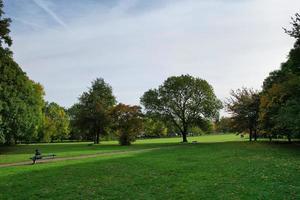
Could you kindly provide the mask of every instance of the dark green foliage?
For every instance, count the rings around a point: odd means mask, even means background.
[[[112,89],[101,77],[92,82],[91,88],[89,88],[88,92],[84,92],[79,99],[79,103],[77,104],[74,112],[74,116],[72,116],[72,122],[74,119],[76,126],[82,133],[86,133],[88,137],[93,137],[95,143],[99,144],[100,138],[100,134],[106,134],[106,129],[110,126],[109,114],[109,110],[115,105],[116,101],[115,97],[113,96]]]
[[[82,130],[81,131],[80,126],[77,122],[78,119],[76,118],[79,116],[80,112],[80,104],[76,103],[71,107],[68,109],[67,108],[67,113],[69,117],[70,123],[70,139],[73,140],[89,140],[94,139],[88,135],[87,131]]]
[[[292,29],[290,30],[285,29],[285,32],[296,39],[294,47],[290,52],[287,61],[281,65],[280,69],[270,73],[270,75],[265,79],[261,96],[260,111],[260,123],[263,130],[269,137],[276,136],[286,136],[290,141],[292,137],[300,137],[300,123],[299,119],[300,113],[300,46],[300,36],[299,32],[300,28],[300,15],[296,13],[295,18],[292,18]]]
[[[141,111],[141,107],[137,106],[131,106],[123,104],[119,104],[110,110],[110,115],[112,123],[112,127],[115,131],[118,137],[120,145],[129,145],[136,140],[137,135],[141,133],[143,125],[143,116]]]
[[[206,81],[199,78],[195,78],[189,75],[182,75],[175,77],[177,76],[170,77],[157,89],[152,89],[144,93],[144,94],[141,98],[141,104],[145,106],[146,112],[151,114],[158,115],[162,118],[173,123],[180,131],[183,137],[183,142],[187,142],[186,136],[187,136],[189,128],[190,128],[198,121],[204,120],[211,119],[217,116],[218,112],[221,107],[221,102],[217,99],[215,95],[212,87]]]

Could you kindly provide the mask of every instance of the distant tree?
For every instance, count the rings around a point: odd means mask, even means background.
[[[60,140],[67,139],[70,131],[70,123],[69,118],[64,109],[64,108],[53,102],[51,103],[46,103],[45,108],[45,116],[43,129],[42,134],[39,139],[44,142],[49,142],[55,140]]]
[[[197,128],[201,129],[204,134],[209,134],[213,132],[213,120],[214,120],[216,119],[211,120],[211,119],[198,118],[200,119],[195,120],[192,126],[195,128],[197,127]],[[218,117],[213,117],[216,118]]]
[[[78,117],[80,113],[80,105],[77,103],[67,109],[66,113],[67,112],[70,122],[70,139],[75,140],[91,140],[93,139],[93,135],[89,135],[87,131],[83,130],[81,130],[78,121]]]
[[[194,126],[190,128],[190,131],[193,136],[200,136],[206,134],[202,129],[197,126]]]
[[[249,131],[249,138],[251,142],[252,140],[253,135],[255,140],[257,139],[258,124],[259,110],[259,105],[260,101],[259,96],[259,92],[252,89],[243,88],[235,91],[231,90],[231,97],[226,100],[225,105],[228,112],[232,115],[231,118],[235,129],[239,132]]]
[[[148,113],[153,114],[159,115],[166,120],[170,121],[179,129],[181,133],[183,138],[183,142],[187,142],[187,136],[189,128],[191,128],[197,120],[213,118],[217,116],[219,110],[222,106],[220,101],[216,97],[213,91],[213,89],[206,81],[199,78],[195,78],[189,75],[183,75],[175,77],[177,76],[170,77],[157,89],[152,89],[144,93],[144,94],[141,98],[141,103],[145,108]]]
[[[168,132],[168,130],[165,124],[161,121],[157,119],[153,118],[146,117],[145,119],[144,117],[144,136],[147,137],[159,137],[166,136]]]
[[[78,127],[83,133],[87,133],[88,135],[92,135],[96,144],[99,144],[100,138],[100,134],[106,134],[106,128],[110,126],[109,115],[109,110],[116,104],[116,100],[112,92],[112,88],[101,78],[99,78],[92,82],[91,88],[89,88],[88,92],[84,92],[79,99],[79,103],[76,105],[78,110],[75,114],[75,119]]]
[[[236,132],[236,130],[234,128],[233,120],[229,117],[222,117],[221,119],[216,122],[216,132],[225,133]]]
[[[132,143],[131,142],[135,141],[137,135],[142,131],[143,125],[143,120],[142,116],[141,107],[137,106],[131,106],[123,104],[119,104],[110,110],[110,115],[113,123],[112,127],[116,132],[119,139],[119,143],[122,145],[129,145]]]

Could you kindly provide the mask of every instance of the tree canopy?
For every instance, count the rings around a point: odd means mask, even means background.
[[[43,107],[44,103],[43,98],[44,93],[43,88],[41,85],[29,79],[27,75],[22,70],[18,64],[12,59],[12,53],[4,45],[11,46],[13,41],[9,35],[10,31],[9,27],[11,20],[3,17],[4,13],[3,8],[3,1],[0,0],[0,75],[1,73],[0,80],[0,143],[5,143],[9,144],[18,142],[19,141],[31,141],[37,138],[38,133],[43,122]]]
[[[259,109],[259,105],[260,101],[259,96],[259,92],[252,89],[243,88],[235,91],[231,90],[231,97],[227,99],[225,103],[227,111],[231,114],[232,123],[234,127],[234,129],[238,131],[238,132],[242,132],[249,131],[249,138],[251,142],[252,138],[253,134],[256,141],[257,137],[258,123]]]
[[[292,137],[300,137],[300,98],[300,15],[297,13],[292,19],[292,30],[284,29],[287,34],[297,39],[294,46],[290,51],[288,56],[288,60],[281,65],[280,69],[272,72],[269,75],[264,81],[263,86],[263,90],[261,96],[260,109],[260,113],[259,117],[262,130],[270,136],[276,136],[280,135],[287,136],[290,141]]]
[[[70,131],[70,123],[69,118],[65,111],[63,107],[60,106],[56,103],[52,102],[50,103],[46,103],[45,108],[45,116],[43,130],[41,131],[40,140],[44,142],[49,142],[54,140],[58,140],[67,139]]]
[[[100,140],[100,134],[106,134],[106,129],[109,125],[110,121],[109,120],[109,110],[116,104],[116,100],[112,92],[111,86],[106,83],[103,78],[99,78],[92,82],[92,85],[87,92],[85,92],[80,96],[79,101],[77,105],[77,112],[75,112],[75,118],[78,128],[84,132],[88,134],[94,138],[94,142],[98,144]]]
[[[143,125],[143,116],[141,111],[141,107],[137,106],[131,106],[123,104],[122,105],[121,103],[111,109],[110,114],[111,119],[112,123],[112,127],[115,131],[119,139],[119,143],[122,145],[129,145],[132,143],[131,142],[135,141],[137,135],[142,131]]]
[[[183,137],[183,142],[187,142],[187,136],[189,128],[198,121],[204,119],[211,119],[217,116],[219,110],[222,106],[220,101],[216,97],[213,90],[212,86],[208,84],[205,80],[198,78],[193,77],[189,75],[182,75],[180,76],[174,76],[170,77],[157,89],[151,89],[145,93],[141,98],[141,103],[145,108],[146,112],[151,114],[158,115],[164,119],[172,122],[180,131]]]

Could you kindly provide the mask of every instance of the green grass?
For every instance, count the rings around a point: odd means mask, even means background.
[[[163,146],[178,144],[183,139],[179,138],[166,138],[162,139],[150,139],[138,140],[132,145],[128,147],[120,146],[117,141],[104,141],[99,145],[94,145],[90,142],[72,143],[64,143],[42,144],[25,144],[7,147],[0,147],[0,164],[7,163],[26,161],[28,161],[30,157],[32,157],[36,149],[38,149],[44,154],[54,153],[59,157],[67,157],[83,155],[100,153],[104,153],[118,151],[126,151],[142,149],[149,148],[158,147],[164,144]],[[236,141],[243,141],[246,139],[241,139],[240,137],[233,134],[227,134],[223,135],[211,135],[196,137],[190,137],[189,141],[208,142],[213,142]]]
[[[58,151],[64,155],[74,155],[73,152],[92,153],[103,151],[109,152],[122,150],[129,152],[125,154],[104,155],[99,157],[39,164],[36,165],[0,168],[0,199],[198,199],[300,199],[300,144],[288,144],[284,143],[272,144],[263,142],[249,143],[233,135],[224,135],[220,136],[210,136],[189,138],[190,141],[197,140],[203,142],[196,144],[179,144],[180,138],[145,140],[140,140],[130,147],[120,147],[111,142],[88,147],[87,143],[45,145],[44,150]],[[13,157],[17,154],[22,154],[23,149],[29,151],[34,149],[33,145],[22,145],[5,150],[6,157]],[[131,151],[132,150],[160,147],[160,149],[145,152]]]

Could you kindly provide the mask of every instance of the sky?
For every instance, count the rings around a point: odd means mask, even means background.
[[[12,47],[14,58],[31,79],[42,84],[46,93],[45,99],[50,102],[54,101],[68,108],[78,101],[78,97],[86,90],[96,78],[101,77],[113,87],[113,91],[118,101],[127,104],[139,104],[139,100],[143,93],[149,89],[158,87],[170,76],[189,74],[207,80],[213,87],[218,98],[224,100],[229,96],[230,90],[244,87],[260,89],[264,78],[272,71],[279,68],[281,63],[285,61],[289,51],[292,47],[294,40],[285,34],[282,27],[289,27],[290,17],[299,12],[300,0],[83,0],[4,0],[6,16],[12,18],[11,33],[14,42]]]

